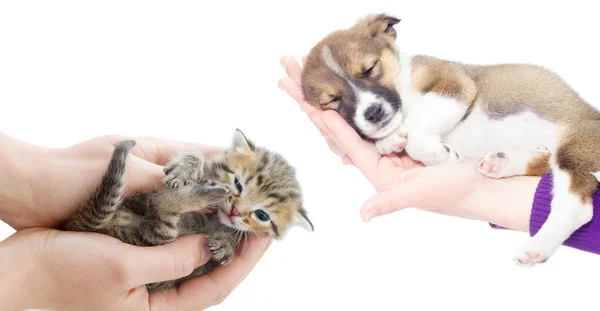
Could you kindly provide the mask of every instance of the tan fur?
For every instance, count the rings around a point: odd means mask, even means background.
[[[549,164],[550,154],[541,154],[535,156],[531,158],[528,164],[526,169],[525,176],[542,176],[551,173],[551,170]]]
[[[461,66],[429,56],[418,55],[414,57],[412,61],[412,75],[413,87],[417,92],[424,93],[433,92],[443,97],[453,98],[460,102],[470,106],[473,102],[477,93],[477,88],[474,81],[469,77]]]
[[[397,23],[397,20],[390,20],[378,15],[372,15],[360,21],[358,25],[348,30],[335,32],[316,45],[307,57],[302,79],[305,85],[304,92],[308,103],[322,110],[336,110],[345,118],[345,111],[339,108],[344,105],[339,101],[331,101],[343,97],[343,79],[327,70],[327,66],[321,56],[322,49],[327,46],[333,47],[344,46],[346,53],[337,55],[339,64],[345,72],[351,72],[351,78],[356,78],[368,85],[373,83],[361,75],[370,64],[379,61],[374,74],[381,75],[381,83],[393,89],[397,83],[397,74],[399,67],[397,55],[393,47],[397,32],[392,28],[385,32],[388,26]]]
[[[380,81],[381,85],[388,87],[393,88],[398,84],[398,78],[397,73],[399,69],[399,64],[398,59],[392,51],[388,49],[384,49],[381,53],[379,59],[382,69],[383,73]]]

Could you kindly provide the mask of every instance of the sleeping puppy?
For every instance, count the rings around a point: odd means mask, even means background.
[[[429,166],[459,162],[465,159],[477,160],[476,169],[489,178],[501,178],[513,176],[539,176],[552,172],[554,180],[551,212],[546,222],[536,235],[517,249],[513,259],[518,265],[529,266],[547,261],[572,233],[591,220],[593,215],[592,194],[596,191],[600,177],[600,112],[587,103],[570,87],[553,72],[539,66],[520,64],[475,65],[449,61],[426,55],[409,55],[400,51],[396,43],[396,27],[400,20],[392,16],[378,14],[365,17],[349,28],[333,32],[312,48],[306,59],[302,75],[302,82],[305,99],[316,108],[323,110],[336,110],[364,139],[375,143],[378,151],[384,155],[405,151],[411,157]]]

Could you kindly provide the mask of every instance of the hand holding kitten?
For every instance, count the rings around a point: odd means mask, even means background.
[[[207,236],[198,234],[186,236],[167,244],[153,247],[137,247],[99,233],[67,232],[53,229],[75,211],[101,179],[115,147],[124,138],[116,136],[98,137],[67,148],[51,149],[27,144],[0,133],[0,172],[0,218],[18,231],[0,243],[0,258],[5,259],[0,266],[0,277],[9,285],[0,289],[0,300],[7,309],[90,309],[109,310],[117,309],[136,310],[161,309],[202,310],[222,302],[243,280],[258,262],[270,244],[270,238],[258,237],[243,242],[242,250],[229,265],[216,267],[209,273],[184,282],[179,288],[149,294],[144,285],[148,282],[163,281],[187,275],[193,269],[206,263],[213,255],[207,249]],[[197,151],[209,154],[221,149],[200,144],[167,141],[151,138],[136,138],[138,144],[132,149],[127,164],[130,169],[124,174],[128,191],[164,187],[164,166],[173,155],[188,151]]]
[[[15,310],[37,309],[52,310],[70,310],[74,309],[91,310],[203,310],[221,303],[248,274],[261,257],[271,242],[262,237],[246,241],[241,253],[229,266],[219,266],[205,275],[187,281],[178,288],[149,294],[144,284],[187,276],[193,269],[206,263],[211,257],[211,253],[202,245],[207,243],[204,235],[189,235],[163,245],[151,247],[139,247],[124,243],[112,237],[97,233],[66,232],[52,229],[33,228],[20,231],[0,243],[0,257],[5,259],[0,267],[0,274],[5,282],[13,285],[0,288],[0,299],[4,308]]]
[[[12,162],[5,169],[2,162],[0,168],[10,173],[0,176],[0,185],[6,185],[4,193],[11,193],[11,195],[3,198],[0,192],[0,200],[5,202],[4,206],[11,206],[11,210],[4,210],[0,205],[0,217],[8,224],[17,230],[33,227],[55,227],[68,218],[88,196],[90,191],[99,183],[115,146],[126,138],[114,135],[98,137],[64,148],[46,148],[18,141],[0,132],[0,144],[4,147],[3,151]],[[163,140],[149,137],[136,138],[137,144],[132,150],[127,164],[128,168],[125,177],[128,191],[147,189],[156,189],[164,187],[164,174],[163,167],[171,157],[182,152],[201,152],[207,155],[225,149],[217,147],[193,143]],[[0,156],[0,162],[4,158]]]

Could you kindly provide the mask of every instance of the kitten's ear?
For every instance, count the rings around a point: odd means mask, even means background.
[[[309,231],[314,231],[314,227],[312,223],[308,217],[305,210],[301,209],[297,212],[297,216],[295,218],[295,225],[298,225]]]
[[[252,142],[248,140],[241,130],[237,129],[236,129],[230,146],[230,150],[229,151],[233,153],[245,153],[256,150],[255,149],[255,147]]]
[[[381,36],[387,39],[391,40],[395,40],[397,34],[394,26],[402,20],[386,14],[372,14],[374,15],[369,15],[362,19],[357,22],[353,28],[374,37]]]

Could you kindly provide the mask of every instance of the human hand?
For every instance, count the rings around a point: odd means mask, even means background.
[[[321,111],[309,105],[304,99],[301,86],[301,67],[293,57],[285,56],[280,60],[288,75],[279,81],[279,86],[294,99],[326,138],[329,148],[342,158],[344,163],[354,165],[368,179],[378,192],[363,204],[360,214],[365,223],[375,217],[392,213],[405,208],[415,207],[432,212],[459,217],[488,221],[505,227],[524,231],[528,229],[527,223],[533,195],[539,178],[529,177],[522,177],[500,180],[490,179],[478,173],[474,168],[474,163],[466,162],[458,164],[425,167],[422,163],[413,160],[405,155],[381,156],[371,143],[362,140],[352,127],[335,111]]]
[[[0,266],[0,278],[8,285],[0,289],[0,299],[4,308],[12,310],[37,309],[62,310],[202,310],[221,303],[251,271],[271,243],[269,238],[255,237],[245,240],[240,252],[228,266],[217,266],[208,273],[186,281],[177,288],[149,294],[144,284],[179,278],[188,275],[196,268],[204,264],[212,257],[206,246],[206,237],[202,235],[192,235],[184,236],[170,243],[152,247],[140,247],[127,244],[109,236],[97,233],[70,232],[41,228],[20,230],[0,243],[0,256],[3,260]]]
[[[44,148],[20,142],[3,135],[0,139],[4,148],[18,150],[12,156],[11,166],[15,169],[12,180],[3,181],[0,175],[0,186],[4,186],[0,191],[9,196],[0,208],[1,219],[17,230],[34,227],[55,227],[65,220],[84,202],[99,183],[109,163],[114,147],[126,137],[112,135],[94,138],[66,148]],[[170,141],[147,137],[135,138],[137,143],[127,160],[128,168],[125,175],[126,192],[164,188],[163,180],[164,176],[163,167],[171,158],[179,153],[191,151],[208,154],[225,149],[216,147],[193,143]]]

